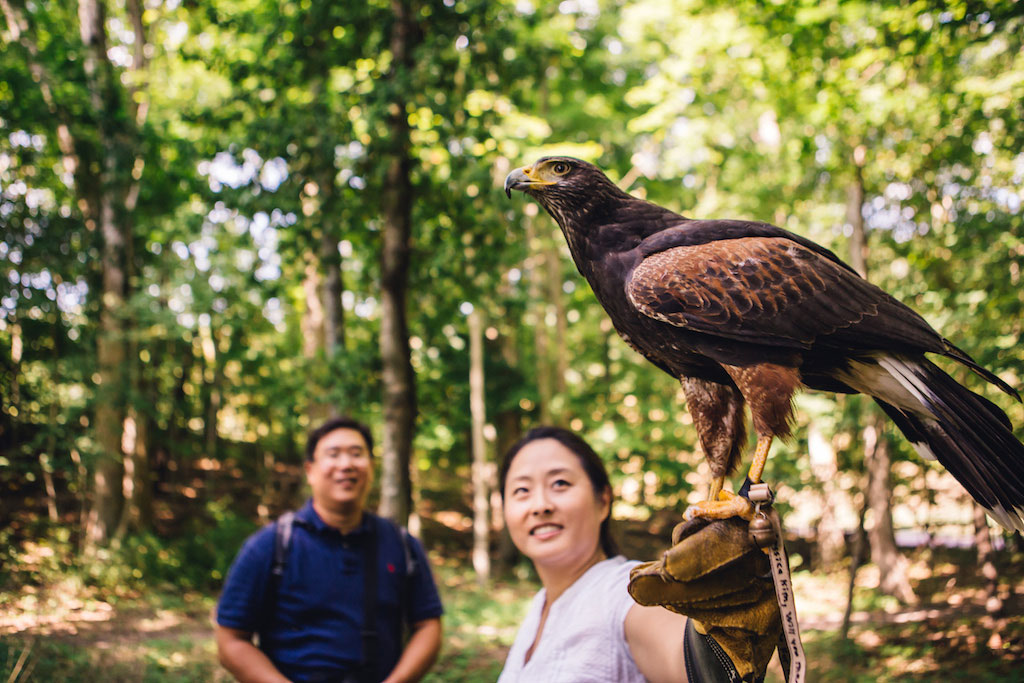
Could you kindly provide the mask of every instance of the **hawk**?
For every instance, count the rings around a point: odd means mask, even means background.
[[[773,439],[791,434],[794,392],[803,389],[871,395],[923,457],[940,461],[1001,526],[1024,532],[1024,447],[1013,434],[1008,417],[995,404],[964,387],[925,357],[936,353],[963,364],[1019,401],[1019,393],[939,334],[919,314],[863,278],[830,251],[807,239],[767,223],[738,220],[693,220],[622,191],[594,165],[572,157],[547,157],[508,174],[503,189],[522,191],[536,200],[559,224],[579,272],[585,277],[622,338],[649,361],[679,381],[713,477],[709,499],[688,510],[688,516],[724,517],[749,513],[749,503],[722,490],[725,477],[737,467],[746,438],[745,406],[749,406],[757,442],[747,479],[759,484]]]

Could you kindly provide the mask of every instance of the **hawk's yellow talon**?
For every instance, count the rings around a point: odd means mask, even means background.
[[[738,516],[748,520],[753,518],[754,509],[752,504],[748,499],[725,490],[721,490],[717,496],[717,500],[701,502],[688,507],[684,513],[684,519],[688,521],[698,517],[713,520]]]

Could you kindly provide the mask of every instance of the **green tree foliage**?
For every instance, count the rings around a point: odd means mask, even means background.
[[[693,216],[765,219],[826,244],[846,258],[848,189],[860,178],[873,280],[922,312],[941,332],[1015,386],[1024,375],[1021,352],[1021,109],[1024,98],[1020,8],[987,3],[764,2],[571,0],[560,3],[465,0],[413,3],[416,46],[406,75],[392,79],[391,2],[201,0],[144,4],[146,74],[135,74],[128,7],[109,3],[107,24],[115,79],[129,95],[116,116],[144,105],[147,117],[134,135],[140,160],[127,268],[125,404],[143,427],[157,532],[173,534],[187,509],[216,524],[202,498],[234,494],[243,513],[268,515],[293,502],[303,432],[326,407],[356,414],[380,425],[380,254],[393,116],[405,116],[413,196],[408,315],[411,362],[416,375],[418,418],[413,460],[424,509],[468,511],[469,443],[467,311],[474,306],[484,318],[488,438],[493,452],[520,430],[546,418],[579,429],[609,458],[626,513],[680,508],[703,480],[694,434],[675,383],[620,341],[573,266],[553,222],[525,201],[507,201],[498,188],[507,171],[557,149],[593,160],[630,190]],[[69,183],[61,126],[71,126],[84,164],[93,163],[99,126],[88,91],[75,9],[1,0],[26,17],[49,80],[39,81],[7,17],[0,56],[0,380],[0,486],[25,498],[24,510],[42,513],[49,467],[65,523],[83,509],[99,447],[90,429],[104,396],[95,391],[102,282],[102,238],[78,202],[83,180]],[[840,468],[857,471],[859,401],[822,399],[801,402],[800,418],[837,435]],[[321,287],[332,263],[339,269],[341,331],[336,352],[310,342],[311,272]],[[794,444],[777,445],[770,475],[799,487],[815,485],[806,457],[805,428]],[[1021,407],[951,369],[1006,409],[1016,425],[1024,425]]]

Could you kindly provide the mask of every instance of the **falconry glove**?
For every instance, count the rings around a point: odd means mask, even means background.
[[[687,665],[692,681],[702,679],[692,674],[717,668],[722,674],[712,680],[761,681],[782,632],[780,613],[767,555],[749,538],[747,520],[737,517],[714,521],[698,518],[680,524],[673,530],[673,543],[660,560],[639,565],[632,570],[628,590],[638,604],[659,605],[689,617],[686,636]],[[723,652],[730,661],[721,661]]]

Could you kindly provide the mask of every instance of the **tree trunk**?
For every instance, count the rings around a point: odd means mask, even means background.
[[[537,383],[541,424],[553,424],[556,418],[553,403],[558,380],[555,376],[558,367],[553,364],[552,347],[557,347],[565,341],[565,337],[556,337],[553,343],[548,322],[549,302],[546,294],[551,280],[549,273],[558,266],[550,260],[551,249],[547,245],[549,240],[536,233],[534,218],[539,212],[535,205],[529,205],[527,224],[528,253],[532,252],[534,263],[531,275],[529,296],[537,312],[535,335],[537,359]],[[538,85],[540,117],[546,117],[549,111],[550,97],[547,79],[542,76]]]
[[[880,577],[879,589],[907,604],[916,603],[917,599],[910,584],[908,576],[908,561],[899,551],[894,538],[891,503],[892,499],[891,471],[892,463],[888,443],[879,430],[881,419],[873,412],[872,423],[865,427],[863,435],[865,444],[865,467],[868,473],[868,506],[871,516],[871,523],[868,532],[872,561],[878,566]]]
[[[153,485],[150,462],[150,447],[152,418],[148,411],[154,402],[146,399],[155,398],[146,381],[146,365],[140,356],[139,341],[131,341],[127,343],[128,357],[128,372],[134,399],[126,404],[126,413],[123,427],[122,444],[125,459],[122,483],[122,494],[125,500],[115,537],[120,538],[130,531],[147,530],[152,528],[153,514],[152,504],[153,496]],[[127,263],[131,264],[134,260],[129,247]]]
[[[478,584],[483,585],[490,579],[490,526],[488,516],[490,504],[489,497],[490,466],[487,459],[484,433],[485,419],[485,397],[483,343],[483,323],[480,311],[476,309],[468,315],[470,356],[470,372],[469,376],[472,456],[473,514],[473,540],[472,561]]]
[[[154,513],[153,506],[153,479],[150,461],[153,419],[146,411],[136,411],[135,416],[137,433],[135,449],[129,455],[132,473],[132,494],[128,499],[128,506],[133,515],[129,520],[134,530],[152,530]]]
[[[143,369],[139,361],[139,350],[137,341],[127,342],[129,381],[135,397],[127,403],[122,436],[122,448],[124,455],[124,466],[122,484],[122,493],[124,501],[114,538],[121,539],[131,530],[138,529],[143,512],[140,504],[146,496],[142,488],[148,484],[148,454],[146,440],[148,436],[143,414],[139,409],[142,387],[141,374]]]
[[[11,374],[12,382],[8,391],[0,395],[0,435],[5,427],[6,417],[10,415],[21,415],[21,419],[10,419],[9,426],[10,431],[7,436],[11,444],[21,443],[20,425],[25,419],[25,411],[21,403],[20,389],[21,361],[23,354],[23,338],[20,325],[16,320],[10,323],[11,343]],[[0,514],[7,515],[6,505],[0,505]],[[46,464],[41,455],[40,463],[45,473]],[[0,453],[2,453],[2,446],[3,442],[0,442]],[[56,406],[55,402],[51,406]]]
[[[79,0],[80,33],[85,48],[84,67],[92,112],[98,119],[99,185],[96,194],[86,198],[102,238],[101,264],[102,272],[100,326],[97,342],[99,378],[94,428],[99,451],[93,477],[93,501],[86,520],[86,546],[104,545],[109,541],[119,521],[122,502],[123,453],[122,448],[126,351],[126,324],[121,315],[125,307],[127,290],[127,268],[125,252],[130,235],[118,206],[127,175],[123,149],[117,140],[116,119],[121,103],[113,68],[107,57],[103,3],[96,0]],[[93,170],[80,168],[76,181]]]
[[[135,206],[143,164],[137,149],[137,129],[146,118],[145,99],[138,94],[139,72],[146,64],[142,5],[136,0],[126,2],[131,27],[135,35],[131,90],[126,93],[109,58],[105,30],[105,6],[101,0],[80,0],[78,6],[79,29],[84,51],[82,59],[91,117],[74,117],[62,106],[50,84],[52,79],[38,60],[36,46],[26,32],[28,24],[7,0],[0,0],[11,33],[28,51],[32,71],[48,108],[57,117],[56,137],[63,156],[64,171],[72,174],[86,228],[99,231],[102,243],[101,252],[100,322],[97,337],[98,385],[96,393],[93,427],[98,450],[93,469],[93,488],[90,508],[84,516],[86,550],[109,541],[118,524],[122,500],[123,444],[124,440],[128,322],[122,316],[128,297],[132,228],[130,215]],[[89,126],[94,121],[96,127],[80,135],[73,132],[75,125]]]
[[[546,276],[546,256],[544,251],[539,245],[539,241],[532,216],[528,215],[525,221],[526,235],[528,254],[526,268],[529,280],[528,298],[534,312],[534,343],[536,359],[536,377],[539,419],[541,424],[550,424],[552,420],[552,410],[553,390],[550,357],[550,342],[546,317],[547,307],[544,295]]]
[[[340,392],[336,373],[331,371],[335,358],[344,345],[344,323],[342,302],[343,284],[341,270],[341,258],[338,248],[338,239],[336,235],[336,218],[334,214],[334,168],[332,163],[330,167],[324,170],[321,187],[321,226],[322,230],[319,259],[323,273],[323,280],[321,290],[321,304],[323,315],[323,333],[324,355],[328,370],[326,392],[328,400],[325,417],[330,418],[351,410],[351,406],[342,404],[337,397]]]
[[[321,228],[320,261],[323,273],[322,302],[324,333],[324,351],[327,359],[333,359],[337,353],[345,345],[344,314],[342,305],[343,283],[341,270],[342,260],[339,248],[338,211],[337,207],[338,195],[335,185],[334,146],[330,137],[325,133],[325,138],[321,140],[320,168],[317,169],[320,198],[320,222]]]
[[[867,262],[868,250],[862,212],[865,194],[862,166],[854,162],[855,176],[848,188],[846,213],[848,222],[852,229],[849,244],[850,266],[863,277],[867,279]]]
[[[134,407],[130,407],[124,423],[123,441],[125,457],[122,487],[124,498],[124,504],[115,537],[121,538],[131,531],[150,529],[152,523],[152,496],[149,460],[149,420],[146,414]]]
[[[858,524],[856,528],[851,551],[851,560],[847,592],[847,599],[840,631],[842,640],[847,640],[852,616],[852,603],[854,596],[857,572],[863,560],[865,540],[865,518],[868,505],[866,491],[862,496],[862,501],[858,518]]]
[[[998,573],[994,563],[994,551],[991,534],[985,509],[975,502],[973,504],[974,539],[977,552],[977,563],[985,580],[982,596],[985,600],[986,611],[992,614],[1001,611],[1003,604],[998,592]]]
[[[873,405],[864,412],[865,427],[863,433],[865,452],[865,467],[869,476],[867,496],[871,520],[868,536],[871,549],[871,557],[880,570],[880,590],[908,604],[914,603],[917,599],[910,585],[907,573],[908,563],[895,544],[892,516],[891,456],[887,442],[881,432],[883,420]],[[862,277],[867,278],[868,250],[862,210],[865,192],[862,170],[866,152],[864,146],[856,146],[853,155],[855,177],[848,190],[847,217],[852,229],[850,240],[850,253],[851,265]]]
[[[321,289],[321,270],[312,252],[306,254],[303,284],[303,290],[306,307],[300,323],[303,337],[303,356],[307,359],[311,360],[315,358],[318,351],[324,348],[324,312],[320,293]]]
[[[517,408],[511,408],[498,412],[495,416],[496,433],[495,448],[496,456],[494,465],[491,469],[491,509],[492,527],[496,534],[496,558],[502,570],[510,568],[517,558],[517,551],[505,526],[502,501],[502,492],[499,487],[497,469],[508,451],[522,436],[520,417],[522,412]],[[499,345],[502,362],[510,367],[518,368],[520,363],[517,344],[512,336],[503,334],[499,338]]]
[[[511,567],[517,559],[518,552],[511,539],[504,521],[501,493],[497,479],[497,467],[495,467],[492,482],[493,488],[491,505],[492,511],[492,518],[496,532],[498,533],[496,555],[502,567],[507,568]],[[522,436],[520,425],[520,412],[513,410],[507,410],[497,414],[495,420],[497,427],[496,451],[498,455],[496,465],[500,466],[505,454]]]
[[[303,357],[311,363],[316,363],[319,353],[326,350],[323,300],[321,296],[322,284],[322,276],[317,257],[311,252],[306,255],[303,283],[304,298],[306,305],[300,323],[303,339]],[[318,381],[317,391],[309,393],[305,412],[313,426],[317,425],[331,416],[330,401],[325,401],[325,397],[328,393],[325,386],[320,386]]]
[[[560,398],[560,405],[564,405],[566,389],[566,375],[569,367],[568,348],[565,342],[568,336],[568,326],[560,256],[554,241],[549,237],[545,242],[545,256],[546,276],[548,288],[549,311],[553,311],[555,327],[555,339],[560,341],[553,346],[554,358],[554,388]]]
[[[53,470],[57,442],[55,430],[57,423],[58,403],[54,401],[49,404],[47,430],[44,448],[39,454],[38,458],[45,489],[48,518],[51,523],[57,523],[59,519]],[[20,393],[21,362],[24,348],[20,324],[13,322],[9,327],[11,338],[11,376],[12,382],[6,395],[12,414],[21,415],[24,422],[29,422],[33,419],[26,414],[26,409],[22,404]],[[11,420],[9,436],[10,442],[16,444],[21,442],[18,432],[19,421]],[[55,387],[59,384],[59,378],[55,375],[51,375],[50,380]],[[57,321],[54,326],[54,341],[59,333]],[[54,362],[54,373],[60,365]],[[3,423],[0,421],[0,434],[3,430]]]
[[[200,324],[200,334],[204,361],[203,380],[203,393],[204,457],[215,459],[218,457],[218,418],[222,402],[223,368],[219,338],[222,333],[219,326],[215,327],[212,321],[206,324]]]
[[[123,456],[121,445],[123,408],[115,393],[122,381],[123,350],[116,338],[120,328],[111,321],[115,316],[107,311],[101,318],[101,337],[98,343],[101,382],[99,387],[94,429],[100,450],[94,467],[92,503],[86,518],[86,535],[87,545],[105,545],[110,539],[118,524],[122,502]]]
[[[341,272],[341,259],[338,249],[338,240],[325,230],[321,244],[321,261],[324,272],[324,279],[322,293],[324,321],[324,347],[326,358],[331,359],[335,357],[339,349],[344,346],[344,314],[341,302],[343,290],[343,282]]]
[[[46,493],[46,499],[48,518],[51,523],[57,523],[59,520],[59,513],[57,503],[57,496],[55,483],[53,475],[53,465],[49,455],[53,450],[56,440],[52,433],[47,438],[47,450],[39,454],[39,460]],[[55,411],[56,403],[53,403],[50,413],[55,417],[56,409]]]
[[[172,393],[172,405],[179,407],[168,421],[166,445],[160,447],[155,459],[158,470],[166,470],[164,478],[165,483],[170,485],[177,481],[178,464],[187,444],[191,442],[188,425],[192,404],[188,397],[187,387],[193,373],[193,367],[196,360],[193,345],[176,339],[169,339],[166,346],[168,354],[180,364],[180,369],[175,375],[176,379]]]
[[[328,82],[330,64],[325,55],[326,43],[317,35],[308,50],[308,63],[318,69],[311,82],[313,98],[305,136],[310,142],[303,156],[309,161],[301,170],[304,192],[301,205],[315,243],[309,245],[305,256],[306,266],[303,284],[306,307],[301,323],[304,337],[303,350],[305,358],[315,363],[325,360],[326,370],[316,372],[317,383],[306,410],[312,423],[316,424],[352,409],[342,398],[345,389],[338,386],[338,374],[332,371],[332,361],[344,342],[341,265],[341,258],[338,248],[339,240],[338,195],[336,188],[335,148],[338,140],[335,128]]]
[[[816,559],[816,566],[826,571],[834,569],[843,556],[845,549],[845,539],[837,518],[836,512],[841,497],[845,500],[846,496],[837,483],[838,464],[835,450],[813,421],[809,427],[808,448],[812,471],[820,483],[822,492],[821,516],[817,524]]]
[[[308,254],[304,285],[307,304],[307,316],[303,320],[306,339],[305,356],[311,359],[321,348],[327,360],[333,358],[344,341],[342,298],[341,257],[339,251],[338,193],[336,189],[335,146],[336,137],[329,123],[332,115],[326,103],[328,98],[326,76],[321,74],[313,83],[315,108],[313,120],[320,129],[314,133],[315,143],[309,151],[309,163],[304,172],[314,188],[308,209],[304,203],[304,211],[315,220],[313,234],[319,233],[319,245]]]
[[[411,8],[406,0],[392,0],[395,17],[391,42],[393,69],[389,76],[394,92],[389,108],[389,129],[390,135],[385,186],[383,194],[384,218],[381,258],[381,342],[384,428],[382,440],[381,514],[403,524],[408,519],[411,497],[411,487],[409,470],[416,415],[415,379],[411,362],[406,310],[406,295],[410,257],[412,196],[413,188],[410,175],[412,163],[409,151],[409,125],[405,110],[405,98],[400,90],[412,65],[415,24]]]
[[[122,486],[125,502],[116,537],[120,538],[131,530],[153,529],[153,474],[150,460],[153,418],[148,411],[155,395],[154,386],[146,381],[146,368],[139,357],[138,344],[131,343],[131,383],[136,399],[129,404],[123,441],[125,446],[125,472]]]

